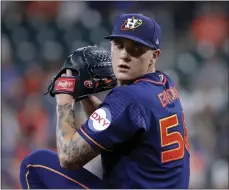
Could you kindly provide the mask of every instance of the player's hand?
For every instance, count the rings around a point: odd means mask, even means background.
[[[110,52],[98,46],[87,46],[79,48],[72,52],[64,62],[61,68],[57,73],[52,79],[45,94],[49,93],[51,97],[55,97],[56,94],[68,94],[74,97],[75,102],[78,102],[86,98],[90,95],[105,91],[110,90],[117,86],[117,79],[115,76],[113,71]],[[67,76],[66,69],[69,69],[70,67],[74,75]],[[60,77],[64,72],[66,77]],[[78,74],[74,74],[74,70],[76,73]]]
[[[73,96],[72,96],[68,94],[57,94],[55,95],[57,104],[61,105],[68,104],[72,104],[73,100],[74,100]],[[61,75],[62,77],[67,76],[72,76],[72,71],[69,69],[68,69],[65,71],[67,72]]]

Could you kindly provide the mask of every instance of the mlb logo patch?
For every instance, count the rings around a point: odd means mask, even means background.
[[[92,131],[96,131],[97,132],[102,131],[106,129],[110,126],[111,122],[111,114],[108,108],[103,107],[96,110],[96,111],[92,113],[88,121],[88,125],[89,127]]]

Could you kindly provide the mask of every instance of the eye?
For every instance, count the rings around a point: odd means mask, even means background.
[[[130,54],[131,55],[134,57],[139,57],[145,53],[148,49],[148,48],[143,47],[145,46],[139,45],[132,45],[128,50],[128,51]]]
[[[116,47],[118,47],[118,49],[123,49],[124,48],[124,44],[122,43],[118,43],[117,42]]]
[[[123,49],[124,47],[124,43],[120,42],[122,41],[115,40],[114,42],[115,46],[119,49]]]
[[[134,47],[134,51],[138,52],[139,51],[142,49],[139,47]]]
[[[144,48],[140,47],[142,46],[137,45],[133,45],[131,49],[132,49],[132,51],[136,53],[140,53],[144,52]]]

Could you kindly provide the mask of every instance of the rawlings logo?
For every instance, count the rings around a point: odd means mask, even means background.
[[[66,82],[59,81],[61,82],[58,82],[57,86],[64,88],[69,87],[70,87],[74,84],[72,82],[64,81]]]
[[[132,30],[140,26],[141,24],[142,26],[142,20],[141,19],[137,19],[133,17],[134,18],[129,18],[126,20],[125,20],[124,24],[121,25],[121,30]]]
[[[58,78],[55,86],[55,90],[58,91],[64,91],[62,90],[67,91],[72,91],[72,92],[74,91],[75,83],[75,79],[71,78]]]
[[[84,86],[87,88],[93,88],[94,86],[92,81],[88,80],[84,81]]]

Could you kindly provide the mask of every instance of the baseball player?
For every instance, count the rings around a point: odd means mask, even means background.
[[[104,188],[127,189],[132,188],[136,189],[145,188],[180,188],[184,189],[189,187],[190,161],[189,147],[184,115],[178,92],[174,83],[168,75],[155,69],[156,62],[160,54],[161,34],[160,26],[153,20],[141,14],[122,14],[115,22],[112,34],[105,38],[111,40],[111,51],[113,71],[118,82],[118,86],[111,85],[112,79],[103,80],[102,85],[109,84],[103,89],[93,91],[95,92],[102,91],[108,88],[112,89],[102,103],[91,93],[79,94],[81,88],[77,85],[83,80],[85,85],[89,88],[97,88],[99,83],[92,82],[100,73],[100,79],[105,70],[107,60],[98,67],[89,61],[100,59],[104,60],[104,55],[92,60],[86,56],[96,54],[97,50],[89,54],[85,48],[76,51],[73,55],[69,57],[68,66],[64,65],[64,72],[59,72],[52,85],[52,92],[55,96],[57,104],[57,154],[47,150],[40,150],[33,153],[24,159],[21,166],[20,177],[22,188]],[[82,167],[101,153],[103,169],[103,179],[100,179]],[[88,115],[88,119],[81,127],[74,118],[73,104],[79,101]],[[84,76],[79,65],[83,65],[86,59],[88,71],[97,67],[97,72],[93,71],[89,76],[95,76],[93,80],[86,81],[75,77],[77,69],[81,73],[80,77]],[[82,52],[83,58],[79,56]]]

